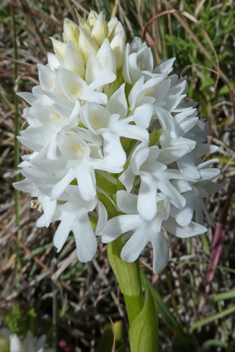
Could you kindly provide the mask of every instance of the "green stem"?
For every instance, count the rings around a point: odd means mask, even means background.
[[[120,255],[123,245],[120,237],[118,239],[108,244],[107,249],[110,264],[117,279],[122,293],[124,297],[126,305],[129,322],[131,324],[141,311],[144,305],[144,297],[142,292],[142,288],[141,284],[138,261],[131,263],[126,263],[120,259]]]
[[[122,293],[124,297],[129,321],[130,326],[129,329],[129,334],[130,348],[131,352],[158,352],[158,326],[157,309],[155,301],[150,290],[147,290],[146,299],[144,299],[141,282],[139,265],[138,260],[132,263],[127,263],[121,260],[120,255],[123,245],[122,239],[119,238],[108,244],[107,249],[110,264],[117,279]]]

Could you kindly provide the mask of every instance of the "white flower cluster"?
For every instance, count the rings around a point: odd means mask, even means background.
[[[203,199],[217,189],[211,181],[220,171],[210,167],[216,160],[203,161],[201,157],[218,149],[214,145],[204,144],[207,134],[206,123],[198,117],[194,104],[185,100],[186,78],[179,79],[175,74],[170,75],[174,59],[164,60],[155,67],[152,53],[149,47],[136,37],[131,44],[127,44],[122,24],[114,17],[107,23],[103,14],[91,11],[87,20],[79,16],[79,26],[66,18],[64,22],[63,42],[52,38],[55,54],[48,53],[48,65],[38,65],[40,85],[33,88],[32,93],[19,93],[21,97],[31,105],[24,110],[23,116],[29,125],[18,137],[22,144],[34,152],[24,156],[21,164],[24,180],[14,185],[17,189],[31,193],[37,199],[32,202],[32,206],[44,212],[35,225],[42,228],[59,219],[60,223],[54,237],[54,244],[60,252],[70,231],[74,233],[79,261],[85,262],[92,259],[97,249],[96,236],[100,235],[103,242],[108,243],[122,235],[124,245],[120,257],[127,262],[135,261],[148,242],[152,242],[154,257],[153,271],[158,273],[166,266],[168,258],[168,244],[163,233],[163,228],[172,234],[182,238],[202,234],[208,230],[202,225],[204,212],[208,216]]]
[[[9,329],[3,328],[1,329],[0,330],[0,351],[3,352],[54,352],[54,349],[50,348],[51,349],[45,348],[46,336],[44,335],[42,336],[38,339],[34,337],[30,331],[29,331],[24,339],[19,337],[15,334],[12,334]]]

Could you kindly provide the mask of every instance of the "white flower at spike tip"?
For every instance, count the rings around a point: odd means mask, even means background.
[[[166,266],[168,258],[168,246],[163,230],[181,238],[189,237],[207,232],[203,222],[203,212],[210,224],[211,221],[203,201],[218,188],[212,181],[220,172],[211,165],[219,160],[207,160],[204,156],[216,151],[217,147],[205,144],[208,133],[205,120],[199,119],[195,104],[186,99],[187,80],[171,73],[175,58],[165,59],[155,66],[151,49],[138,38],[126,45],[126,36],[122,25],[115,16],[107,23],[104,14],[91,11],[88,18],[78,15],[79,25],[68,19],[64,20],[63,41],[52,38],[54,53],[48,53],[48,65],[38,65],[39,85],[33,88],[31,93],[18,93],[30,106],[24,109],[23,117],[27,123],[27,128],[22,131],[18,140],[33,152],[23,156],[20,165],[24,179],[13,186],[19,190],[30,193],[33,198],[30,205],[42,213],[35,226],[48,227],[54,221],[60,222],[54,237],[54,244],[60,252],[70,232],[74,234],[78,258],[83,262],[92,260],[97,250],[97,235],[105,244],[122,236],[123,248],[120,256],[124,261],[131,262],[136,260],[148,242],[153,245],[153,269],[156,274]]]
[[[3,328],[4,329],[0,329],[0,344],[1,352],[54,352],[54,348],[45,348],[46,336],[44,335],[42,336],[38,339],[32,335],[33,334],[29,331],[24,339],[16,335],[11,333],[9,329]]]

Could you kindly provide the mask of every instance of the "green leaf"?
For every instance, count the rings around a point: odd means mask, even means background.
[[[220,34],[223,35],[228,34],[226,33],[232,32],[235,28],[235,26],[232,22],[232,24],[223,30],[220,31]]]
[[[96,179],[96,185],[104,191],[109,193],[114,194],[117,192],[117,186],[113,183],[105,178],[97,172],[95,173]]]
[[[154,131],[150,133],[149,140],[149,145],[148,145],[149,147],[153,145],[158,141],[160,137],[162,132],[160,128],[159,130],[154,130]]]
[[[124,137],[120,137],[120,139],[123,149],[125,149],[131,141],[131,139],[129,138]]]
[[[208,340],[204,343],[203,343],[202,347],[202,351],[204,351],[208,349],[209,347],[214,346],[226,347],[228,346],[226,342],[223,342],[219,340],[210,339],[212,340]]]
[[[9,312],[5,313],[5,315],[1,317],[2,320],[12,333],[14,333],[20,336],[25,336],[28,331],[34,332],[36,325],[36,314],[34,310],[34,308],[29,309],[26,313],[22,314],[21,311],[20,305],[21,304],[17,303],[13,306],[12,312]]]
[[[143,309],[133,322],[130,324],[129,335],[130,344],[130,348],[132,352],[159,352],[158,345],[158,328],[157,307],[155,301],[150,291],[148,291],[147,294]]]
[[[235,297],[235,290],[227,292],[226,292],[219,294],[215,295],[213,298],[214,301],[218,301],[230,299]]]
[[[224,85],[223,87],[219,89],[218,94],[221,95],[219,96],[224,95],[229,93],[229,90],[227,85]]]
[[[179,261],[174,261],[175,264],[179,264],[194,265],[202,265],[210,267],[214,267],[218,269],[222,270],[235,274],[235,270],[231,268],[223,266],[217,265],[213,265],[209,263],[203,262],[189,261],[185,261],[177,260]]]
[[[207,88],[212,86],[216,83],[215,82],[212,78],[206,78],[203,74],[202,76],[202,83],[200,87],[200,91],[202,91]]]
[[[115,340],[115,351],[122,352],[124,352],[123,337],[123,323],[122,321],[118,321],[113,324],[108,325],[105,329],[103,334],[98,344],[98,346],[96,352],[112,352],[113,344]]]
[[[117,216],[117,210],[113,202],[109,197],[102,193],[97,193],[97,198],[102,202],[106,209],[108,213],[109,218],[111,218]]]
[[[234,312],[235,312],[235,306],[233,306],[229,308],[212,316],[207,317],[197,321],[190,327],[190,332],[191,332],[197,328],[207,324],[221,318],[225,317],[225,316],[230,314]]]
[[[201,237],[200,237],[204,248],[205,254],[208,254],[206,255],[210,256],[210,251],[206,236],[205,234],[202,234]]]
[[[218,58],[220,62],[224,60],[224,59],[228,57],[232,57],[232,52],[228,51],[223,51],[222,53],[218,55]]]
[[[184,332],[181,326],[175,318],[173,314],[171,313],[159,294],[156,290],[152,285],[146,276],[142,271],[140,271],[140,275],[142,283],[143,286],[145,290],[149,290],[153,296],[155,300],[157,305],[158,313],[161,314],[162,318],[168,326],[176,335],[183,344],[187,344],[187,336]]]

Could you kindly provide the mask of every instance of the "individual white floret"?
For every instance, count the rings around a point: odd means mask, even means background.
[[[110,166],[119,168],[123,168],[126,161],[126,154],[121,144],[120,137],[125,137],[131,139],[143,141],[148,142],[149,136],[148,132],[144,129],[138,126],[129,123],[133,121],[132,117],[128,118],[122,118],[117,114],[110,114],[107,109],[97,104],[88,103],[82,107],[80,117],[81,121],[93,134],[98,136],[102,136],[103,140],[103,149],[104,161]]]
[[[69,129],[73,127],[76,127],[78,123],[78,119],[73,122],[69,119],[72,109],[64,108],[55,104],[53,106],[49,106],[33,104],[33,106],[29,109],[27,113],[25,112],[23,116],[29,124],[28,128],[20,132],[20,136],[18,138],[23,145],[34,151],[36,151],[38,154],[34,156],[38,159],[45,157],[48,159],[53,160],[57,158],[58,154],[58,139],[59,133],[63,130]]]
[[[185,199],[176,188],[172,185],[171,180],[176,179],[189,180],[177,170],[167,168],[166,164],[158,161],[158,157],[161,151],[157,146],[148,147],[144,144],[140,144],[136,148],[131,157],[129,166],[128,167],[119,178],[126,188],[129,193],[132,190],[136,176],[140,176],[140,183],[137,207],[139,212],[143,218],[150,221],[154,218],[157,212],[157,190],[161,191],[176,208],[182,209],[185,205]],[[178,147],[176,144],[175,148],[169,149],[168,158],[175,160],[194,146],[185,146],[185,150],[180,143]],[[190,179],[193,180],[193,174]]]
[[[210,194],[218,190],[218,185],[210,181],[219,175],[220,171],[219,169],[208,167],[220,160],[214,158],[213,160],[209,160],[198,165],[197,164],[197,169],[200,176],[199,180],[195,182],[190,182],[191,190],[182,193],[186,201],[186,203],[183,209],[178,209],[172,206],[171,210],[171,214],[175,219],[177,223],[183,227],[188,226],[192,219],[195,212],[195,219],[198,224],[203,224],[203,214],[204,212],[209,223],[212,224],[212,222],[209,215],[203,200],[203,198],[208,198]]]
[[[169,253],[168,244],[163,234],[161,227],[163,219],[168,216],[164,207],[161,207],[156,216],[150,221],[143,219],[137,210],[137,196],[128,193],[124,191],[119,191],[117,194],[117,204],[120,210],[128,214],[118,216],[109,220],[108,221],[103,231],[102,242],[107,243],[114,240],[123,234],[127,233],[127,236],[124,236],[123,240],[128,239],[121,252],[121,259],[127,262],[132,262],[136,260],[148,242],[151,242],[153,247],[154,261],[153,265],[155,274],[156,273],[160,272],[167,264]]]
[[[148,79],[156,77],[161,74],[168,75],[172,70],[172,65],[175,59],[173,58],[169,60],[165,60],[160,64],[154,68],[154,61],[152,52],[145,42],[143,43],[139,37],[135,37],[131,44],[127,43],[125,53],[123,67],[123,77],[129,84],[133,84],[137,81],[142,77],[144,77],[145,81],[150,80]]]
[[[95,236],[99,234],[103,229],[107,220],[107,214],[104,205],[95,198],[91,200],[87,201],[84,200],[76,186],[68,186],[66,190],[71,199],[64,204],[57,207],[53,220],[54,221],[60,220],[60,223],[54,237],[54,244],[58,251],[60,251],[64,244],[68,236],[70,231],[72,231],[74,235],[76,244],[78,257],[81,262],[86,262],[92,260],[95,254],[97,247],[97,241]],[[95,233],[88,216],[95,208],[98,208],[98,221]]]
[[[123,241],[125,243],[121,252],[121,259],[127,262],[132,262],[136,260],[146,245],[150,242],[153,248],[153,270],[157,275],[167,264],[169,253],[168,244],[162,230],[162,226],[166,228],[172,234],[182,238],[194,236],[205,232],[206,228],[202,225],[190,222],[188,226],[182,227],[175,222],[175,220],[169,217],[170,213],[170,205],[167,199],[161,198],[158,199],[158,209],[157,213],[153,219],[149,221],[143,218],[138,212],[137,206],[138,196],[129,193],[124,191],[117,191],[117,204],[120,210],[127,214],[118,216],[109,220],[104,228],[102,235],[102,242],[108,243],[114,240],[124,234]]]

